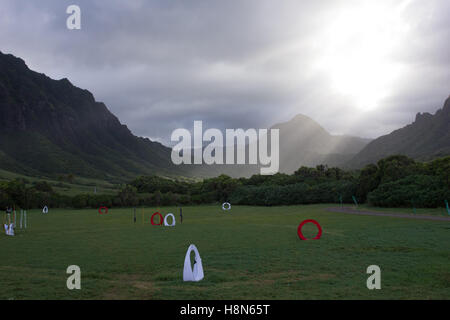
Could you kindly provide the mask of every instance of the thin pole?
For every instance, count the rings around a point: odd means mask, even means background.
[[[182,208],[180,206],[180,220],[181,224],[183,220],[182,212]]]
[[[358,209],[358,204],[355,196],[353,194],[352,198],[356,206],[356,209]]]

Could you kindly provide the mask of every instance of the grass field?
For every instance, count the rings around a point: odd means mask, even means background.
[[[177,218],[177,225],[173,227],[152,226],[148,221],[155,208],[146,208],[146,222],[142,223],[141,209],[137,209],[137,224],[133,223],[132,209],[110,209],[108,215],[99,215],[96,210],[51,210],[46,216],[36,210],[29,212],[28,230],[17,230],[15,238],[0,234],[0,299],[448,299],[450,295],[450,222],[417,220],[388,217],[362,216],[328,212],[323,209],[334,205],[312,205],[306,206],[272,207],[233,206],[229,213],[223,212],[220,206],[183,207],[183,224],[179,223],[177,208],[161,208],[162,213],[173,212]],[[182,273],[185,254],[189,244],[196,244],[201,256],[206,277],[200,282],[182,282]],[[324,229],[321,240],[301,241],[296,234],[300,222],[308,218],[316,219]],[[368,290],[366,268],[374,264],[381,267],[381,290]],[[78,265],[81,269],[81,290],[68,290],[66,268],[70,265]],[[303,230],[306,237],[314,237],[317,229],[311,224],[306,224]]]

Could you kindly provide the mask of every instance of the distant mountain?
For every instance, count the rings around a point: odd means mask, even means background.
[[[71,174],[119,182],[128,180],[137,176],[153,174],[173,176],[214,176],[223,173],[236,177],[259,173],[259,165],[174,165],[171,160],[171,149],[157,142],[135,136],[101,102],[97,102],[89,91],[74,87],[68,79],[55,80],[29,69],[23,60],[0,51],[0,168],[32,176],[54,176]],[[427,113],[418,114],[413,124],[372,141],[356,137],[331,135],[315,121],[305,115],[298,115],[288,122],[276,124],[272,128],[280,129],[280,172],[291,173],[303,166],[315,166],[322,163],[331,166],[361,166],[392,154],[400,153],[422,160],[450,154],[450,97],[445,103],[444,108],[433,115]]]
[[[286,173],[292,173],[302,166],[307,166],[314,167],[320,164],[325,164],[329,166],[342,166],[351,159],[372,140],[357,137],[332,135],[328,132],[316,122],[307,116],[299,114],[289,121],[272,126],[270,129],[279,129],[280,147],[280,161],[279,172]],[[235,177],[249,176],[260,173],[260,165],[213,165],[209,166],[203,165],[192,166],[192,170],[196,171],[197,175],[216,176],[220,174],[226,174]],[[226,154],[229,149],[228,147],[223,154]]]
[[[371,140],[357,137],[332,135],[328,132],[316,122],[307,116],[299,114],[289,121],[284,123],[276,124],[271,128],[280,130],[280,172],[292,173],[301,166],[315,166],[319,164],[326,164],[329,166],[341,166],[353,157],[357,153],[365,147]]]
[[[160,173],[172,174],[185,173],[182,167],[173,165],[170,159],[171,149],[148,139],[137,137],[111,113],[103,103],[96,102],[91,92],[73,86],[67,79],[53,80],[42,74],[30,70],[23,60],[8,54],[0,53],[0,168],[31,175],[43,175],[52,176],[71,173],[77,175],[107,179],[115,179],[124,180],[137,175]]]
[[[376,162],[380,159],[390,155],[399,154],[406,155],[417,160],[429,160],[438,157],[450,155],[450,96],[445,102],[443,108],[438,110],[434,115],[427,113],[418,113],[414,122],[387,135],[382,136],[374,140],[356,155],[352,160],[348,162],[348,166],[353,167],[361,167],[367,164]]]

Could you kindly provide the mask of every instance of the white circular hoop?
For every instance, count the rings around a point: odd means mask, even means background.
[[[46,214],[48,213],[48,207],[46,206],[45,205],[42,211],[45,215]]]
[[[175,217],[172,213],[169,213],[165,215],[164,220],[164,226],[175,226],[176,222]],[[168,222],[168,217],[171,216],[173,220],[171,225]]]
[[[224,202],[222,205],[222,209],[226,211],[230,210],[231,208],[231,204],[227,202]]]

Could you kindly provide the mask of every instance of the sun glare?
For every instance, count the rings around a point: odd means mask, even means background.
[[[329,75],[333,89],[339,94],[351,97],[356,107],[362,110],[370,110],[378,106],[378,102],[390,92],[400,71],[401,66],[395,61],[392,56],[404,40],[404,36],[407,31],[407,25],[401,18],[401,12],[404,6],[392,9],[372,3],[372,5],[346,9],[337,14],[335,20],[330,23],[331,27],[327,30],[324,51],[324,55],[320,64]]]

